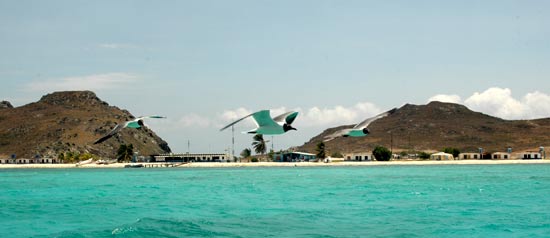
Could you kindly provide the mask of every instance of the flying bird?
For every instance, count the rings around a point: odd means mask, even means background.
[[[221,131],[236,124],[237,123],[251,116],[252,116],[257,126],[257,128],[251,130],[243,133],[255,134],[272,135],[283,134],[290,130],[298,130],[291,125],[296,118],[299,112],[287,112],[276,117],[272,118],[269,110],[262,110],[257,112],[250,114],[240,119],[235,121],[219,130]]]
[[[327,136],[324,138],[324,142],[326,142],[334,139],[338,137],[361,137],[370,134],[370,132],[367,127],[368,127],[368,125],[377,120],[392,114],[397,110],[397,108],[393,108],[393,109],[370,118],[366,119],[352,128],[344,129],[339,130],[332,134]]]
[[[163,116],[151,115],[153,116],[142,116],[130,121],[126,121],[123,125],[119,124],[118,124],[106,135],[102,137],[93,143],[93,144],[97,144],[101,143],[110,138],[116,134],[124,128],[139,128],[143,126],[144,125],[143,120],[143,119],[148,118],[167,118]]]

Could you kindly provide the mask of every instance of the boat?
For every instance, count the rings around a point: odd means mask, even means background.
[[[81,161],[77,163],[76,164],[77,167],[82,165],[89,164],[93,162],[93,158],[90,158],[90,159],[82,161]]]
[[[104,165],[113,164],[111,163],[115,163],[118,161],[115,159],[106,160],[100,159],[102,160],[99,160],[95,163],[97,164]]]
[[[143,164],[128,164],[123,167],[125,168],[140,168],[144,167]]]

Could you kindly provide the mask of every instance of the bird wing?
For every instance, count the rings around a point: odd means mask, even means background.
[[[353,129],[361,129],[365,128],[371,123],[379,119],[387,116],[394,113],[397,109],[398,108],[394,108],[388,111],[377,115],[373,117],[367,119],[353,127]]]
[[[167,118],[163,116],[154,115],[150,115],[152,116],[142,116],[138,117],[131,121],[126,122],[125,127],[134,128],[139,128],[144,125],[143,123],[143,119],[148,118],[158,118],[156,119],[163,118]]]
[[[269,110],[263,110],[252,114],[252,116],[259,128],[260,127],[281,126],[275,122],[274,119],[271,118]]]
[[[351,129],[341,129],[329,135],[324,137],[323,141],[326,142],[330,141],[336,138],[341,137],[348,133]]]
[[[106,140],[110,138],[124,128],[124,126],[122,126],[119,124],[117,124],[108,134],[102,137],[96,141],[95,140],[94,144],[98,144],[101,143]]]
[[[168,117],[156,115],[150,115],[148,116],[141,116],[136,119],[152,118],[158,118],[156,119],[162,118],[164,119]]]
[[[262,110],[257,112],[256,112],[243,117],[235,121],[220,129],[220,131],[222,131],[249,117],[252,116],[255,122],[258,127],[265,126],[280,126],[271,118],[269,110]]]
[[[290,111],[292,112],[287,112],[278,116],[272,119],[277,123],[280,124],[284,124],[285,122],[290,125],[296,118],[298,114],[298,112],[296,112]]]
[[[222,131],[228,128],[229,127],[230,127],[243,120],[253,115],[255,113],[251,113],[253,114],[250,114],[239,119],[220,129],[220,131]]]

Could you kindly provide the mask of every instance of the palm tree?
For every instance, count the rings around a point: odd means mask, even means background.
[[[317,152],[316,156],[318,160],[322,160],[325,159],[326,155],[325,148],[325,144],[322,142],[321,142],[317,144],[316,151]]]
[[[133,155],[133,145],[131,144],[129,145],[121,144],[117,152],[117,161],[120,162],[126,162],[131,160]]]
[[[253,138],[252,147],[253,145],[254,150],[257,154],[261,154],[261,155],[265,154],[265,153],[267,149],[266,145],[266,141],[264,139],[262,134],[256,134]]]
[[[251,155],[251,150],[248,148],[246,148],[240,153],[241,157],[246,158],[250,157]]]

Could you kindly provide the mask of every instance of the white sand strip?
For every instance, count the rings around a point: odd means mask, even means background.
[[[200,168],[223,167],[292,167],[333,166],[381,166],[404,165],[491,165],[514,164],[550,164],[550,160],[453,160],[449,161],[393,161],[383,162],[373,161],[351,162],[333,162],[329,163],[315,162],[276,162],[234,163],[206,162],[187,163],[179,166],[181,168]],[[0,164],[0,169],[28,169],[51,168],[72,168],[76,169],[81,168],[122,168],[130,163],[114,163],[106,165],[89,164],[78,166],[74,164]],[[159,165],[159,163],[136,163],[138,164],[149,165],[147,164]]]

